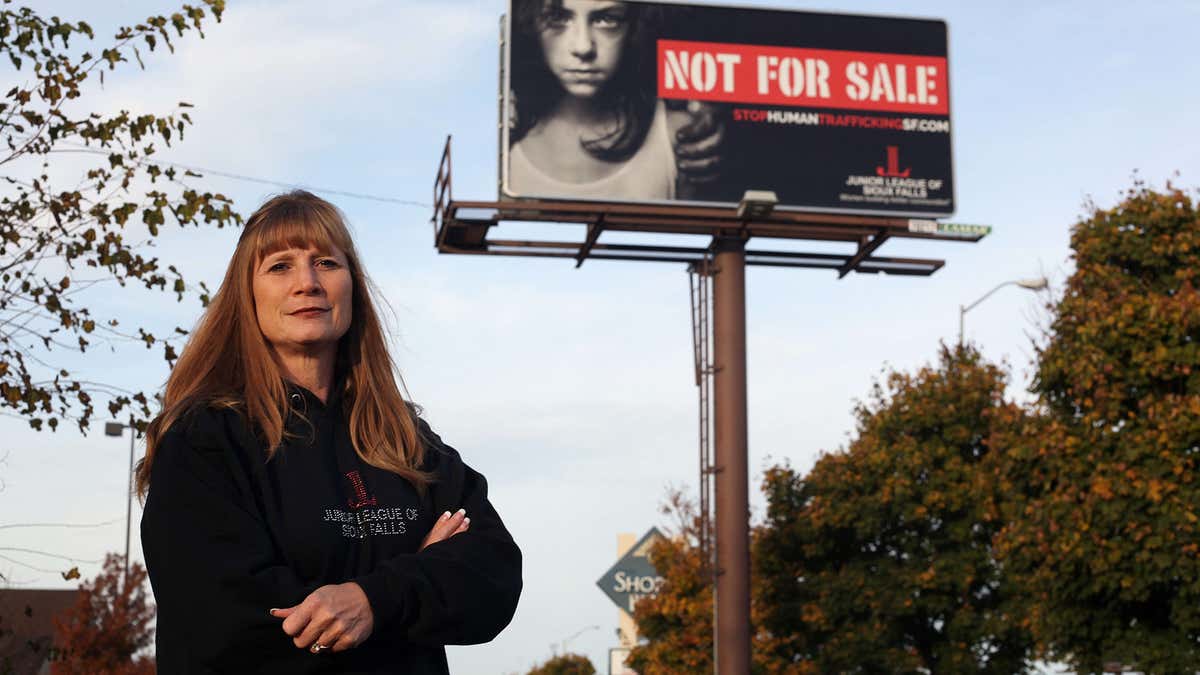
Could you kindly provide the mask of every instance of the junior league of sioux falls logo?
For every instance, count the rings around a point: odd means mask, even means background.
[[[839,194],[839,200],[845,203],[891,205],[905,205],[917,208],[926,207],[941,207],[949,204],[945,181],[939,178],[927,178],[913,175],[913,168],[902,160],[901,147],[897,145],[884,146],[881,156],[882,163],[875,164],[871,173],[847,176],[843,186],[844,191]]]
[[[355,470],[343,474],[350,485],[351,496],[346,499],[346,505],[349,509],[336,508],[324,510],[323,521],[339,526],[343,537],[354,539],[363,539],[369,536],[384,536],[405,534],[407,530],[407,523],[418,519],[420,513],[416,507],[378,507],[378,501],[375,496],[369,493],[359,471]]]
[[[884,177],[893,177],[908,178],[911,172],[911,168],[899,169],[899,146],[887,146],[886,151],[887,157],[886,166],[876,166],[876,175]]]
[[[365,485],[358,471],[354,470],[345,474],[351,486],[354,496],[348,499],[347,502],[349,507],[356,510],[366,506],[375,506],[377,503],[375,497],[368,495]]]

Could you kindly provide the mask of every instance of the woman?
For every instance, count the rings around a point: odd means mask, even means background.
[[[340,212],[330,204],[304,191],[269,199],[247,222],[221,285],[168,378],[163,410],[147,429],[147,452],[137,471],[138,491],[146,498],[142,526],[143,549],[158,606],[157,663],[163,673],[448,673],[443,645],[490,641],[511,620],[521,588],[521,554],[488,500],[486,482],[432,432],[402,396],[367,280]]]
[[[513,0],[512,101],[507,189],[511,196],[529,196],[652,201],[694,197],[692,186],[713,181],[720,159],[717,152],[724,133],[712,107],[693,102],[690,109],[670,111],[656,96],[656,39],[663,17],[659,8],[608,0]]]

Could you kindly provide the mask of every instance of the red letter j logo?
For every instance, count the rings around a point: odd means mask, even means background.
[[[899,170],[899,162],[898,158],[899,152],[898,146],[887,146],[887,164],[886,169],[882,166],[877,166],[876,171],[877,175],[883,177],[900,177],[907,178],[910,174],[911,168],[906,168],[902,171]]]
[[[351,471],[345,474],[348,479],[355,494],[353,498],[347,500],[348,506],[353,509],[358,509],[364,506],[376,506],[376,498],[368,495],[365,485],[358,471]]]

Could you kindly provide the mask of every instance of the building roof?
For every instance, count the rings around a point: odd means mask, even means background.
[[[0,673],[38,673],[48,657],[55,631],[53,618],[74,605],[78,590],[18,589],[0,589]]]

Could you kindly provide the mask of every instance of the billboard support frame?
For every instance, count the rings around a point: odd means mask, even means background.
[[[691,273],[712,278],[712,365],[704,371],[697,351],[697,379],[713,377],[713,466],[704,467],[704,429],[701,444],[701,480],[713,478],[715,512],[711,558],[714,589],[714,672],[724,674],[749,672],[751,637],[750,630],[748,424],[746,361],[745,271],[748,265],[831,269],[842,279],[851,272],[929,276],[945,265],[942,259],[881,257],[873,254],[892,237],[978,243],[991,229],[984,226],[943,226],[930,219],[781,210],[759,217],[737,217],[737,206],[645,205],[602,202],[539,200],[456,201],[451,194],[451,139],[448,135],[434,183],[433,230],[438,253],[573,258],[576,269],[589,259],[686,263]],[[492,229],[505,222],[587,225],[583,240],[488,239]],[[712,238],[708,247],[601,243],[600,238],[605,231],[634,232],[662,235],[705,235]],[[851,254],[747,249],[748,242],[755,238],[851,243],[857,246]],[[701,407],[706,405],[706,388],[701,385]]]
[[[447,137],[434,185],[432,222],[436,247],[441,253],[571,258],[579,268],[587,259],[665,262],[700,263],[713,254],[712,247],[600,243],[604,232],[634,232],[667,235],[737,236],[747,239],[776,239],[798,241],[843,242],[857,245],[850,255],[811,251],[746,250],[746,265],[834,269],[842,279],[851,272],[927,276],[943,267],[944,259],[875,256],[875,251],[889,239],[924,239],[973,243],[979,241],[990,231],[990,227],[961,225],[942,231],[930,228],[936,221],[902,216],[881,216],[778,209],[764,218],[737,218],[737,206],[655,205],[563,200],[454,200],[452,189],[451,137]],[[582,239],[501,239],[488,237],[504,222],[538,222],[587,226]]]

